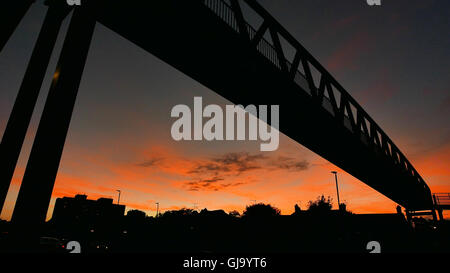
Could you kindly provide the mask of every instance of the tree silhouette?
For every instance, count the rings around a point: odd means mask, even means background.
[[[142,219],[146,217],[146,213],[142,211],[134,209],[135,210],[131,210],[127,212],[127,217],[138,219],[139,219],[143,218]]]
[[[197,215],[198,213],[198,212],[192,209],[187,208],[183,208],[179,210],[172,210],[164,212],[161,216],[163,218],[170,218],[174,217],[177,218],[183,216]]]
[[[270,204],[259,203],[253,205],[247,206],[242,216],[246,218],[247,217],[268,217],[277,216],[281,213],[279,209],[270,205]]]
[[[234,211],[231,211],[227,214],[233,217],[240,217],[240,213],[236,210],[232,210]]]
[[[302,210],[301,209],[299,205],[297,204],[295,204],[294,209],[294,213],[291,215],[300,215]]]
[[[314,213],[325,213],[331,211],[332,207],[332,199],[329,195],[326,199],[323,194],[316,199],[316,201],[309,201],[308,204],[308,211]]]

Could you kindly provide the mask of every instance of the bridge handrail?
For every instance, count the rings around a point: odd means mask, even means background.
[[[435,193],[433,194],[435,205],[450,205],[450,193]]]
[[[230,4],[223,0],[203,0],[203,3],[238,33],[243,34],[250,40],[259,52],[281,71],[289,73],[294,81],[299,76],[305,80],[309,86],[309,90],[296,81],[301,88],[309,93],[313,98],[317,98],[323,107],[323,101],[328,100],[333,106],[334,117],[342,119],[344,123],[350,121],[352,132],[362,135],[370,140],[370,144],[376,147],[410,175],[417,179],[418,183],[422,184],[425,189],[429,189],[423,179],[405,156],[381,128],[346,90],[283,26],[255,0],[244,0],[248,5],[252,9],[263,18],[263,23],[258,30],[254,29],[245,19],[240,8],[237,0],[229,0]],[[285,58],[278,40],[278,47],[275,41],[279,39],[278,35],[282,36],[296,51],[295,57],[292,63]],[[320,87],[316,86],[310,69],[309,64],[313,66],[320,74]],[[274,44],[272,44],[262,37],[268,29],[271,33]],[[334,90],[340,93],[340,105],[338,105],[334,95]],[[304,74],[297,69],[301,64],[303,67]],[[324,96],[326,90],[330,98]]]

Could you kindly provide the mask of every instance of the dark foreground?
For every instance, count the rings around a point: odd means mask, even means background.
[[[53,220],[45,224],[40,233],[31,238],[32,228],[18,233],[10,223],[2,221],[1,228],[0,251],[7,252],[37,251],[42,252],[67,252],[67,241],[78,241],[83,253],[100,252],[153,252],[232,253],[271,253],[320,252],[353,252],[366,253],[370,252],[369,242],[374,241],[378,242],[382,252],[450,252],[450,221],[433,222],[418,218],[414,223],[408,223],[401,214],[362,215],[334,213],[323,215],[313,215],[305,213],[300,215],[247,218],[234,217],[224,213],[207,211],[194,215],[176,215],[157,218],[134,216],[127,216],[109,221],[87,221],[87,219],[76,221]]]

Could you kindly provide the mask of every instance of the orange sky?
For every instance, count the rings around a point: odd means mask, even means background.
[[[272,204],[281,209],[283,214],[293,213],[294,204],[299,203],[303,209],[309,200],[314,200],[319,194],[330,195],[336,207],[336,190],[331,170],[339,170],[340,199],[348,204],[348,209],[356,213],[394,212],[396,204],[359,181],[285,136],[281,134],[279,150],[272,152],[258,152],[258,142],[242,142],[238,143],[208,142],[202,144],[193,142],[176,142],[169,138],[150,141],[145,146],[135,145],[130,141],[110,139],[102,146],[87,150],[70,144],[70,138],[65,148],[60,170],[57,177],[47,219],[51,217],[54,202],[57,197],[70,196],[80,193],[87,194],[88,198],[111,197],[117,199],[116,189],[122,189],[121,203],[126,205],[128,209],[140,209],[153,216],[156,212],[155,202],[159,202],[161,211],[186,207],[193,208],[195,202],[198,208],[237,210],[241,212],[253,200]],[[450,162],[450,142],[443,147],[415,160],[414,164],[434,192],[449,192],[450,188],[446,182],[450,177],[450,173],[446,163]],[[2,219],[10,219],[13,204],[23,172],[22,166],[15,173],[13,184],[8,195],[6,207],[1,215]],[[228,145],[231,150],[221,153],[208,151],[209,146]],[[205,145],[206,152],[196,149],[197,145]],[[152,135],[149,127],[144,134]]]

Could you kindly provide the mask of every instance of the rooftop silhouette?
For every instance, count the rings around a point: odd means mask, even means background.
[[[223,210],[213,210],[203,209],[199,211],[187,208],[167,211],[156,217],[149,217],[141,210],[130,210],[124,215],[125,206],[112,204],[112,199],[104,198],[90,200],[83,195],[58,199],[54,215],[42,231],[40,244],[35,250],[64,252],[64,245],[69,241],[78,241],[82,246],[83,252],[154,252],[165,253],[188,252],[211,253],[235,252],[239,253],[272,252],[367,252],[366,246],[369,241],[376,241],[381,244],[384,252],[444,251],[449,249],[450,241],[446,235],[450,228],[449,221],[434,222],[420,218],[408,222],[403,213],[359,215],[343,210],[332,210],[332,200],[321,195],[314,201],[309,202],[307,208],[303,210],[298,207],[292,215],[281,215],[279,209],[269,204],[258,203],[247,206],[241,214],[235,211],[227,213]],[[8,232],[14,225],[3,221],[0,226],[2,233],[2,251],[26,251],[22,244],[17,244],[17,238],[11,237]]]

